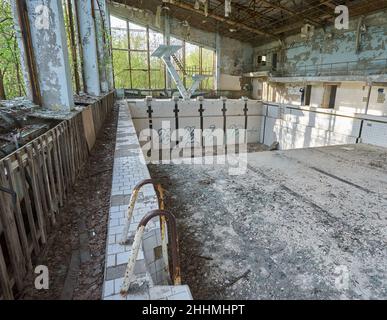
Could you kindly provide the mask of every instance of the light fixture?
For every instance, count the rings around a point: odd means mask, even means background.
[[[225,0],[225,17],[229,17],[232,11],[231,0]]]

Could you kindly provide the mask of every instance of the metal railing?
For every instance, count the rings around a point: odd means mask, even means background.
[[[302,76],[329,76],[362,75],[370,75],[387,74],[387,58],[381,58],[367,61],[361,60],[329,63],[315,64],[305,64],[303,65],[299,64],[293,67],[285,66],[277,70],[269,69],[273,76],[291,77]],[[268,71],[268,66],[261,68],[255,68],[256,71]]]
[[[120,244],[124,245],[128,244],[128,235],[136,203],[140,192],[143,187],[147,185],[153,185],[157,195],[159,209],[149,212],[140,222],[137,229],[132,247],[132,254],[128,263],[127,269],[125,274],[125,278],[121,294],[126,295],[129,287],[131,278],[133,274],[135,263],[137,258],[145,228],[149,221],[156,216],[160,217],[161,240],[162,244],[162,254],[166,273],[170,275],[169,267],[168,244],[168,236],[167,229],[170,234],[173,270],[172,280],[175,285],[181,284],[179,255],[178,250],[178,240],[175,217],[170,212],[163,210],[165,209],[164,198],[164,190],[160,184],[155,182],[151,179],[146,179],[137,184],[134,188],[129,203],[127,214],[127,219],[122,234]]]
[[[137,230],[132,247],[132,253],[128,262],[122,286],[120,292],[123,297],[127,296],[131,282],[134,271],[135,265],[137,259],[145,229],[146,225],[154,218],[158,216],[161,218],[165,218],[168,224],[168,232],[171,236],[171,244],[172,268],[172,281],[174,285],[180,285],[181,283],[180,263],[179,256],[179,246],[176,223],[176,219],[173,214],[167,211],[163,210],[153,210],[143,217],[138,226]]]
[[[160,210],[164,210],[164,191],[161,184],[157,184],[151,179],[146,179],[137,184],[134,189],[131,196],[130,202],[128,207],[127,218],[122,234],[120,244],[124,245],[127,244],[129,230],[134,210],[139,194],[139,193],[144,186],[149,184],[153,185],[157,195],[159,208]],[[169,272],[168,249],[168,244],[166,230],[166,222],[164,216],[160,216],[161,239],[162,241],[162,251],[165,268],[166,272]]]
[[[387,74],[387,59],[375,59],[370,62],[366,62],[361,60],[357,61],[338,62],[332,63],[326,63],[314,65],[309,65],[299,66],[292,70],[286,70],[279,73],[283,76],[321,76],[326,75],[330,76],[341,75],[362,75]]]

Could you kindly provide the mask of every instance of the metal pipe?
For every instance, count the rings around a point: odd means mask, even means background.
[[[126,269],[123,283],[120,292],[123,297],[127,296],[132,277],[134,270],[135,265],[140,248],[142,239],[144,233],[145,227],[143,226],[138,229],[135,236],[134,241],[132,248],[132,253],[128,262],[127,268]]]
[[[373,87],[373,82],[370,82],[369,86],[369,90],[368,92],[366,105],[365,110],[365,114],[367,115],[369,110],[370,100]]]
[[[168,241],[167,226],[167,222],[165,216],[160,216],[161,239],[162,243],[162,252],[164,263],[165,272],[169,275],[169,268],[168,247]],[[165,210],[164,197],[164,190],[161,185],[162,184],[158,184],[157,187],[158,192],[159,196],[159,209],[161,210]]]
[[[140,222],[137,230],[132,248],[132,254],[129,260],[125,274],[123,283],[120,292],[123,297],[127,296],[133,274],[135,265],[146,225],[154,218],[158,216],[166,218],[168,223],[168,231],[171,236],[171,253],[172,257],[173,273],[172,280],[175,285],[181,285],[181,279],[180,268],[179,251],[178,238],[176,224],[176,219],[173,214],[167,211],[163,210],[153,210],[146,215]]]
[[[368,113],[370,102],[371,95],[373,86],[373,84],[374,83],[370,82],[369,87],[367,98],[367,101],[365,109],[365,115],[369,114]],[[361,143],[362,139],[363,130],[364,126],[364,119],[362,119],[361,122],[359,133],[359,135],[356,141],[356,143]]]
[[[159,216],[165,217],[167,221],[168,227],[168,231],[171,237],[171,242],[170,247],[171,245],[172,264],[173,270],[172,274],[173,276],[172,278],[174,285],[180,285],[181,283],[180,267],[179,252],[179,244],[178,239],[176,219],[174,215],[168,211],[164,210],[154,210],[149,213],[141,220],[139,224],[139,229],[143,226],[145,227],[149,222],[153,218]]]

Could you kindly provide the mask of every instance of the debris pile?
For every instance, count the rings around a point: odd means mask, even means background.
[[[74,96],[75,107],[70,111],[62,111],[58,106],[58,111],[54,106],[50,109],[40,107],[24,97],[16,98],[12,100],[8,100],[0,101],[0,159],[32,140],[36,138],[63,120],[71,119],[76,113],[81,112],[84,108],[97,102],[100,98],[82,93]]]
[[[11,100],[0,101],[0,159],[47,131],[51,126],[49,122],[39,119],[31,118],[31,116],[39,107],[27,99],[22,97]]]
[[[87,106],[92,104],[98,101],[99,99],[99,97],[89,95],[84,93],[80,93],[79,95],[74,95],[74,99],[75,105],[80,106]]]
[[[21,128],[26,121],[28,116],[34,109],[38,107],[38,106],[34,104],[30,101],[24,98],[17,98],[13,100],[0,101],[0,134],[5,133],[9,131],[17,128]]]

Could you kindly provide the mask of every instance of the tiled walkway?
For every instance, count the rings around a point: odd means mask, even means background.
[[[106,255],[105,278],[103,293],[103,300],[124,300],[119,294],[127,263],[131,254],[131,244],[126,246],[120,245],[121,234],[125,224],[125,217],[133,188],[142,180],[150,178],[149,171],[145,163],[128,107],[126,102],[122,102],[120,107],[116,143],[110,210]],[[185,300],[193,299],[188,286],[154,285],[166,283],[164,279],[162,257],[155,257],[155,249],[161,245],[159,219],[155,219],[148,224],[143,240],[143,247],[140,251],[135,268],[135,277],[126,300],[158,300],[162,299],[175,300]],[[134,235],[139,222],[146,213],[158,208],[157,199],[153,186],[149,185],[142,189],[138,199],[129,231],[130,235]]]

